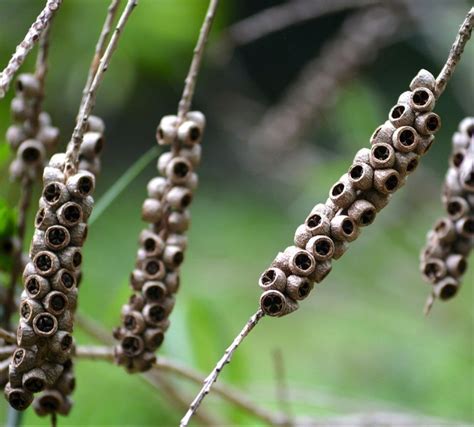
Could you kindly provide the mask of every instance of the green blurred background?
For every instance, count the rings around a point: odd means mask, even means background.
[[[319,54],[322,45],[333,36],[352,10],[331,14],[288,28],[232,51],[222,43],[231,24],[281,1],[222,0],[196,93],[194,107],[206,113],[208,124],[204,141],[200,188],[192,206],[193,218],[189,248],[182,271],[182,285],[161,354],[207,373],[255,309],[260,295],[256,280],[277,252],[291,243],[294,231],[314,204],[326,199],[330,185],[347,169],[355,152],[361,148],[420,68],[438,72],[471,2],[462,0],[415,1],[424,11],[424,24],[406,20],[393,43],[339,88],[337,96],[299,141],[292,141],[297,152],[309,153],[311,161],[300,163],[281,155],[270,171],[257,169],[247,142],[266,109],[273,107],[304,65]],[[463,291],[450,303],[437,303],[428,319],[421,312],[429,289],[418,273],[418,256],[433,221],[442,214],[439,193],[450,150],[450,138],[462,117],[473,113],[474,51],[472,43],[437,109],[444,122],[434,147],[416,172],[374,223],[335,265],[332,273],[295,314],[281,319],[265,318],[242,346],[222,376],[222,381],[235,385],[259,404],[276,407],[275,351],[282,352],[293,414],[315,416],[384,410],[412,412],[469,423],[474,422],[473,269],[465,275]],[[96,195],[97,200],[154,143],[154,132],[161,115],[175,113],[193,48],[208,3],[203,0],[141,0],[129,23],[100,91],[95,112],[106,120],[108,141]],[[80,311],[111,330],[118,324],[120,307],[129,296],[128,277],[134,263],[137,236],[143,225],[139,214],[147,180],[156,174],[154,160],[92,225],[85,249],[85,280],[81,288]],[[59,425],[176,425],[183,413],[170,406],[160,393],[139,379],[103,362],[77,362],[78,385],[72,414]],[[108,4],[105,0],[67,0],[54,21],[45,107],[61,130],[64,144],[71,133],[87,69]],[[38,0],[0,0],[0,69],[44,4]],[[17,185],[8,185],[8,149],[3,137],[9,124],[10,93],[0,104],[0,195],[13,207],[19,194]],[[228,425],[260,425],[255,420],[211,394],[202,408]],[[175,383],[189,401],[197,386],[182,381]],[[49,424],[29,410],[23,421],[29,425]],[[78,328],[76,336],[80,344],[95,342]],[[0,398],[0,420],[6,417],[6,403]],[[32,70],[34,53],[22,70]]]

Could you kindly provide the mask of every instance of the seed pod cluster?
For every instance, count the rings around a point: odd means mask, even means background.
[[[46,113],[40,111],[43,94],[43,89],[39,79],[34,74],[21,74],[16,81],[16,95],[11,104],[11,113],[14,124],[9,127],[6,134],[6,138],[12,150],[17,154],[10,166],[10,175],[12,179],[20,180],[25,176],[32,180],[39,176],[47,159],[47,154],[53,152],[59,141],[59,129],[51,125],[51,117]]]
[[[198,178],[195,172],[201,157],[201,140],[205,125],[204,114],[197,112],[189,112],[182,121],[176,116],[164,116],[157,129],[157,140],[160,145],[171,145],[171,151],[161,154],[157,166],[160,176],[153,178],[147,185],[148,198],[144,202],[142,208],[142,218],[151,225],[142,231],[140,236],[135,268],[131,275],[131,286],[134,292],[129,301],[122,309],[122,325],[114,331],[114,337],[120,341],[115,350],[116,361],[130,372],[141,372],[150,369],[155,360],[155,352],[162,343],[169,324],[168,318],[173,308],[175,300],[174,295],[178,291],[180,277],[179,267],[183,260],[187,242],[186,232],[190,224],[190,213],[188,209],[192,201],[194,191],[197,187]]]
[[[458,131],[454,134],[452,139],[453,147],[450,159],[450,166],[446,175],[442,195],[442,201],[447,215],[439,219],[428,233],[426,246],[421,253],[420,260],[420,268],[424,279],[432,285],[431,293],[427,307],[428,311],[435,299],[448,300],[456,295],[460,287],[462,277],[467,269],[467,258],[474,245],[474,117],[469,117],[460,122]]]
[[[79,169],[91,172],[96,176],[99,175],[101,168],[101,163],[100,156],[103,150],[105,142],[105,125],[102,119],[96,116],[89,116],[87,130],[84,134],[83,140],[79,152]]]
[[[41,406],[43,395],[36,406],[40,413],[47,410],[67,414],[71,405],[66,392],[72,388],[64,384],[70,383],[71,367],[70,355],[74,344],[72,336],[74,311],[76,307],[78,292],[77,288],[82,260],[82,247],[87,236],[87,220],[91,213],[93,205],[92,193],[95,186],[95,177],[90,172],[81,170],[68,177],[63,173],[65,154],[61,153],[52,156],[43,174],[43,189],[38,212],[35,219],[35,230],[30,249],[30,260],[23,273],[24,290],[21,296],[19,312],[20,320],[17,332],[17,341],[18,347],[9,368],[9,381],[5,390],[6,396],[11,406],[18,410],[24,410],[32,403],[34,394],[47,390],[44,396],[48,396]],[[58,396],[56,392],[61,394],[60,404],[54,406],[51,401]]]
[[[305,299],[310,293],[316,283],[320,282],[331,272],[333,259],[338,260],[349,247],[349,243],[358,237],[361,229],[374,221],[376,214],[388,204],[392,194],[404,184],[407,176],[415,170],[421,157],[427,152],[434,140],[434,133],[439,130],[441,123],[439,116],[432,112],[435,102],[435,79],[432,74],[425,70],[420,70],[410,85],[410,90],[403,93],[399,98],[397,103],[390,111],[388,120],[376,129],[371,138],[371,148],[363,148],[357,152],[349,169],[331,188],[326,202],[315,206],[307,217],[304,223],[297,228],[294,238],[294,245],[279,253],[269,268],[260,276],[259,285],[264,291],[260,299],[261,310],[266,314],[272,316],[283,316],[298,309],[298,301]]]

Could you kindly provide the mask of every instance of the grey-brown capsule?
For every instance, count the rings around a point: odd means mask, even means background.
[[[379,169],[374,172],[374,185],[375,189],[381,193],[386,194],[390,194],[396,191],[400,184],[400,177],[397,171],[393,169]]]
[[[329,195],[332,202],[341,208],[347,208],[355,200],[357,195],[356,191],[351,182],[348,178],[348,174],[344,174],[339,180],[331,189]]]
[[[435,78],[432,73],[424,69],[421,69],[418,73],[413,79],[410,84],[410,90],[414,90],[421,87],[425,87],[432,91],[432,92],[435,90],[436,82]]]
[[[411,126],[413,123],[415,118],[415,114],[408,104],[397,103],[390,111],[389,114],[389,119],[395,127],[406,126]]]
[[[351,241],[355,240],[358,235],[358,228],[353,219],[346,215],[337,215],[332,219],[331,224],[331,234],[336,240]]]
[[[145,200],[142,206],[142,219],[147,222],[151,223],[155,223],[159,222],[163,214],[162,204],[159,200],[149,198]]]
[[[69,192],[75,197],[80,198],[84,198],[92,194],[95,188],[95,178],[93,174],[89,172],[84,171],[80,171],[68,178],[66,185]]]
[[[263,312],[269,316],[280,317],[284,315],[288,314],[294,311],[298,308],[298,303],[292,300],[279,291],[275,290],[268,290],[263,292],[260,298],[260,306]]]
[[[386,143],[377,143],[372,146],[370,153],[370,162],[371,166],[375,169],[390,168],[394,165],[395,161],[395,154],[394,150],[392,146]]]
[[[432,135],[438,131],[441,127],[441,120],[438,114],[431,112],[421,114],[417,116],[414,125],[415,128],[421,135],[428,136]]]
[[[268,268],[260,277],[259,282],[259,286],[264,290],[268,290],[272,289],[280,291],[285,291],[287,279],[285,273],[281,270],[277,268]]]
[[[306,250],[312,254],[316,261],[325,261],[332,258],[335,249],[333,240],[330,237],[322,235],[318,235],[311,238],[308,242],[306,246]]]
[[[314,271],[315,265],[315,260],[313,256],[307,251],[302,249],[295,246],[291,246],[286,249],[284,253],[288,258],[287,264],[289,269],[293,275],[307,276],[309,275]]]
[[[416,150],[417,146],[419,142],[419,137],[415,129],[410,126],[402,126],[397,129],[394,133],[392,139],[393,145],[397,151],[404,153]]]
[[[362,227],[370,225],[375,219],[377,211],[374,205],[368,201],[364,199],[358,199],[349,207],[348,212],[348,216],[354,220],[357,226]]]
[[[425,112],[430,111],[434,108],[435,104],[435,99],[434,95],[432,91],[425,87],[418,87],[412,91],[411,97],[409,103],[410,107],[417,112]]]
[[[306,298],[310,293],[313,288],[313,283],[307,277],[303,277],[295,275],[290,275],[287,279],[286,294],[292,299],[296,301],[302,300]]]
[[[351,183],[354,188],[358,190],[367,190],[373,187],[373,168],[369,164],[365,163],[353,163],[349,169],[348,174],[348,179]]]

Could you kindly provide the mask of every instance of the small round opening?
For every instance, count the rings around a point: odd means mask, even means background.
[[[351,169],[349,173],[351,178],[355,180],[357,180],[361,178],[363,174],[363,168],[361,165],[357,165],[352,168]]]
[[[74,267],[79,267],[81,265],[82,261],[82,254],[78,251],[76,251],[73,256],[73,263]]]
[[[63,272],[61,275],[61,281],[64,286],[69,289],[69,288],[73,287],[75,282],[74,278],[71,274],[67,272]]]
[[[373,150],[374,156],[377,159],[381,161],[384,161],[388,159],[390,154],[390,152],[387,146],[381,145],[379,145]]]
[[[144,242],[144,247],[147,252],[151,252],[155,251],[156,247],[156,243],[154,239],[152,238],[146,238]]]
[[[60,312],[65,309],[67,303],[66,298],[64,295],[59,294],[55,294],[50,300],[51,308],[54,312]]]
[[[351,235],[353,233],[354,229],[354,225],[352,221],[349,219],[347,218],[343,220],[342,224],[342,228],[343,232],[347,235]]]
[[[13,361],[16,367],[17,366],[23,361],[25,355],[25,351],[24,350],[20,348],[15,351],[13,355]]]
[[[267,285],[271,283],[275,280],[276,276],[276,274],[274,270],[272,269],[268,269],[263,275],[261,281],[262,279],[262,284]]]
[[[424,269],[424,273],[428,278],[432,279],[436,279],[440,274],[440,270],[438,264],[433,262],[429,262],[425,265]]]
[[[56,397],[48,395],[49,396],[44,396],[40,398],[40,406],[47,412],[52,413],[57,412],[60,406],[60,403]]]
[[[321,223],[322,219],[320,215],[316,214],[311,216],[310,216],[307,221],[307,223],[306,223],[309,228],[314,228],[318,226]]]
[[[43,390],[45,386],[45,383],[39,378],[30,378],[25,381],[24,385],[25,389],[33,393],[35,393],[39,392]]]
[[[135,355],[140,351],[141,347],[139,339],[135,337],[128,336],[123,339],[122,343],[122,347],[125,353],[130,356],[134,356]]]
[[[148,274],[153,275],[159,272],[161,268],[159,262],[153,260],[146,263],[145,269]]]
[[[298,294],[300,298],[303,298],[307,296],[310,292],[310,286],[308,282],[306,280],[298,289]]]
[[[186,177],[186,176],[189,172],[189,167],[186,163],[182,162],[178,162],[174,165],[173,170],[174,174],[179,177],[182,178]]]
[[[28,405],[29,402],[27,401],[21,392],[15,392],[17,391],[10,393],[8,397],[9,402],[12,407],[17,410],[20,411],[25,410]]]
[[[73,341],[72,336],[68,334],[62,338],[60,345],[61,344],[62,351],[66,351],[68,350],[72,347]]]
[[[48,229],[46,233],[46,238],[50,245],[55,246],[53,247],[58,247],[62,245],[66,242],[67,238],[66,230],[62,227],[57,226],[53,226]]]
[[[84,176],[80,178],[78,184],[78,188],[79,192],[83,195],[87,195],[92,191],[93,185],[92,179],[89,177]]]
[[[474,234],[474,219],[469,218],[464,222],[463,227],[462,226],[464,232],[471,235]]]
[[[405,111],[405,107],[401,105],[400,105],[393,107],[391,117],[394,119],[400,118],[403,114]]]
[[[35,322],[38,329],[42,332],[47,333],[51,332],[54,328],[55,324],[54,320],[52,316],[45,313],[40,315],[36,318],[36,322]]]
[[[385,188],[389,191],[392,191],[396,189],[398,185],[399,181],[397,177],[398,176],[392,175],[386,180],[385,184]]]
[[[345,187],[343,183],[339,183],[335,185],[332,190],[332,194],[333,196],[337,196],[341,194],[344,190]]]
[[[310,258],[305,254],[304,253],[300,253],[296,255],[295,260],[295,265],[300,269],[304,271],[309,270],[312,266],[312,262]]]
[[[51,257],[47,254],[41,254],[41,255],[37,257],[35,261],[35,265],[38,269],[39,270],[43,272],[46,272],[51,269],[53,263]]]
[[[73,224],[75,224],[80,220],[81,216],[81,209],[79,205],[75,204],[70,204],[64,208],[64,217],[68,223]]]
[[[446,300],[452,298],[457,292],[457,286],[454,284],[447,284],[441,289],[440,293],[440,297],[442,300]]]
[[[417,89],[413,94],[413,98],[412,98],[415,105],[420,106],[425,106],[429,100],[430,99],[430,95],[429,94],[426,90],[422,89]]]
[[[418,165],[418,161],[417,159],[413,159],[408,163],[407,168],[407,172],[411,172],[415,170]]]
[[[166,317],[166,313],[163,307],[159,305],[155,305],[150,309],[149,314],[150,317],[152,321],[157,323],[163,321]]]
[[[189,206],[192,200],[192,198],[191,194],[186,194],[181,200],[181,205],[183,208]]]
[[[31,277],[27,279],[26,284],[26,288],[28,292],[31,296],[37,296],[40,290],[40,286],[38,281],[35,277]]]
[[[177,266],[181,264],[182,263],[184,259],[184,256],[183,252],[179,251],[173,257],[173,264]]]
[[[61,190],[58,184],[54,183],[50,183],[44,188],[43,192],[43,196],[47,202],[48,201],[49,203],[53,203],[55,202],[59,199],[61,194]]]
[[[452,201],[448,203],[447,208],[448,214],[452,215],[456,215],[460,213],[462,209],[461,203],[460,203],[457,201]]]
[[[329,239],[320,239],[316,244],[314,248],[315,252],[321,256],[325,256],[329,254],[332,246],[328,240]]]
[[[35,147],[28,147],[22,152],[22,156],[23,160],[27,163],[31,163],[36,162],[38,161],[40,157],[40,153],[38,149]]]
[[[275,294],[270,294],[265,296],[264,296],[262,300],[262,307],[267,314],[273,315],[277,314],[281,312],[283,308],[285,303],[282,297],[282,296]]]
[[[137,326],[137,322],[134,316],[129,314],[130,315],[126,315],[124,319],[124,325],[126,329],[130,330],[134,330]]]
[[[464,154],[460,152],[453,154],[453,164],[455,167],[459,167],[462,163],[464,159]]]
[[[23,319],[28,319],[30,316],[32,312],[31,308],[28,302],[26,301],[25,301],[21,304],[20,311],[21,317],[25,318]]]
[[[474,172],[471,171],[467,176],[464,181],[465,185],[469,186],[470,187],[474,187]]]
[[[148,344],[155,348],[160,346],[162,343],[164,339],[164,334],[160,331],[158,331],[152,336]]]
[[[45,217],[45,209],[43,208],[41,208],[38,212],[35,219],[35,224],[38,228],[41,225]]]
[[[146,297],[151,300],[158,300],[164,297],[164,291],[162,287],[157,285],[153,285],[155,286],[151,286],[146,289]]]
[[[400,143],[406,147],[409,147],[414,144],[415,140],[415,137],[414,132],[408,129],[404,129],[400,134],[399,137]]]
[[[201,134],[200,129],[197,127],[195,126],[190,129],[190,138],[192,141],[196,141],[200,138]]]
[[[430,115],[426,123],[427,129],[432,132],[436,131],[438,129],[439,125],[439,120],[437,116],[435,115]]]
[[[361,218],[361,222],[363,225],[367,225],[371,224],[374,221],[376,213],[374,209],[370,208],[369,208],[362,213]]]

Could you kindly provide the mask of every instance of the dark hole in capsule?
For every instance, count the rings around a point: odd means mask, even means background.
[[[342,229],[346,235],[349,235],[353,233],[354,229],[354,225],[352,221],[348,219],[345,219],[342,223]]]
[[[44,272],[49,270],[52,266],[52,261],[49,255],[45,254],[43,254],[36,258],[36,266],[40,271]]]
[[[21,92],[24,90],[24,86],[21,80],[17,80],[16,83],[16,89]]]
[[[57,412],[59,408],[60,404],[60,402],[55,397],[51,396],[45,396],[40,399],[40,405],[48,412]]]
[[[157,347],[161,345],[164,339],[164,335],[161,331],[156,333],[152,336],[151,343],[152,346]]]
[[[405,129],[405,130],[401,132],[399,138],[400,138],[400,142],[405,146],[412,146],[415,140],[415,136],[413,132],[414,131],[408,130],[410,129]]]
[[[186,195],[182,197],[181,204],[182,207],[186,207],[189,206],[192,200],[192,196],[190,194],[186,194]]]
[[[80,220],[81,214],[81,208],[77,205],[69,205],[65,208],[64,212],[64,216],[67,221],[72,224],[76,223]]]
[[[61,274],[61,281],[66,288],[71,288],[74,284],[75,281],[73,276],[69,273],[65,272]]]
[[[466,185],[470,186],[474,186],[474,172],[470,172],[464,181]]]
[[[362,166],[358,165],[356,166],[354,166],[350,171],[350,176],[355,180],[356,180],[362,177],[363,173],[363,169]]]
[[[104,145],[104,141],[102,137],[98,139],[95,145],[94,150],[95,153],[98,154],[102,151]]]
[[[468,135],[471,139],[474,135],[474,126],[470,126],[469,128],[468,126],[467,133]]]
[[[43,192],[43,196],[48,202],[52,203],[56,202],[59,198],[61,193],[60,187],[56,184],[54,183],[50,183],[52,184],[49,184],[45,187]]]
[[[398,179],[394,174],[387,179],[385,183],[385,187],[388,191],[392,191],[397,188],[399,180]]]
[[[383,161],[388,159],[390,154],[389,149],[385,146],[377,146],[374,151],[374,155],[376,159]]]
[[[320,215],[315,214],[315,215],[310,216],[307,221],[307,225],[309,228],[313,228],[318,226],[321,223],[322,219]]]
[[[29,391],[33,393],[35,393],[39,392],[43,390],[45,385],[43,381],[38,378],[31,378],[26,381],[25,382],[25,388]]]
[[[396,106],[392,111],[392,118],[396,119],[397,118],[401,117],[405,111],[405,107],[401,105],[400,106]]]
[[[187,164],[183,162],[177,162],[174,166],[173,170],[176,176],[183,178],[189,173],[189,168]]]
[[[284,303],[280,295],[269,295],[263,298],[263,305],[265,309],[265,311],[269,312],[270,314],[274,314],[278,313],[282,310]]]
[[[36,324],[39,330],[46,333],[50,332],[54,327],[54,322],[52,318],[49,316],[44,314],[40,316],[36,322]]]
[[[440,293],[440,298],[444,300],[446,300],[452,298],[457,292],[457,286],[453,284],[446,284],[442,289]]]
[[[28,163],[32,162],[36,162],[40,157],[40,153],[38,149],[34,147],[28,147],[23,151],[22,156],[23,160]]]
[[[129,330],[133,330],[136,328],[137,324],[135,317],[131,315],[126,315],[126,316],[124,320],[124,324],[125,328]]]
[[[25,354],[23,349],[19,349],[15,351],[13,358],[16,365],[20,364],[22,361],[24,357],[24,353]]]
[[[437,278],[440,272],[439,267],[436,263],[427,263],[425,266],[424,271],[425,275],[433,279]]]
[[[36,216],[35,222],[36,226],[40,226],[42,223],[45,217],[45,209],[43,208],[39,210]]]
[[[201,134],[201,133],[198,127],[192,127],[190,130],[190,137],[192,141],[195,141],[199,139]]]
[[[62,338],[61,343],[61,347],[63,351],[65,351],[71,348],[73,343],[73,340],[71,336],[70,335],[66,335]]]
[[[122,347],[127,354],[131,355],[135,355],[140,349],[140,343],[137,337],[125,337],[122,342]]]
[[[90,177],[81,177],[79,180],[78,185],[78,189],[80,193],[84,195],[88,195],[91,192],[93,185],[92,181]]]
[[[470,234],[474,234],[474,219],[469,219],[464,222],[463,229],[464,232]]]
[[[76,251],[73,256],[73,263],[74,267],[77,267],[81,265],[82,261],[82,254],[78,251]]]
[[[162,128],[160,127],[159,126],[158,132],[159,138],[162,139],[164,138],[164,133]]]
[[[299,253],[295,258],[295,262],[296,266],[302,270],[308,270],[312,265],[311,259],[305,254],[303,253]]]
[[[276,276],[276,274],[274,270],[272,269],[269,270],[268,269],[262,277],[262,282],[263,284],[267,284],[271,283],[275,280]]]
[[[159,263],[156,261],[149,261],[146,265],[145,270],[146,270],[148,274],[153,275],[159,272],[161,268]]]
[[[368,209],[364,211],[361,217],[361,220],[362,224],[367,225],[371,224],[373,221],[375,217],[375,210],[373,209]]]
[[[47,236],[47,237],[50,243],[54,246],[59,246],[63,244],[66,240],[66,234],[64,230],[62,228],[58,227],[52,227],[48,229]]]
[[[51,307],[54,311],[58,312],[64,309],[66,305],[66,300],[64,296],[57,294],[55,294],[51,299]]]
[[[438,118],[434,115],[433,115],[429,117],[427,121],[427,126],[428,130],[433,131],[434,131],[438,128],[439,124],[439,122]]]
[[[31,278],[29,278],[26,284],[27,291],[28,291],[30,295],[34,296],[38,294],[40,289],[39,283],[37,279],[33,277]]]
[[[461,204],[457,201],[450,201],[447,206],[447,210],[450,215],[455,215],[461,212],[462,208]]]
[[[151,238],[147,238],[144,242],[144,247],[147,252],[153,252],[156,248],[156,244],[155,240]]]
[[[413,101],[416,104],[414,105],[423,106],[428,102],[429,98],[429,94],[426,90],[420,89],[416,91],[415,91],[413,95]]]
[[[74,366],[73,365],[72,359],[67,359],[66,362],[63,363],[63,366],[65,370],[70,369]]]
[[[344,184],[340,183],[338,184],[337,184],[333,187],[332,194],[333,196],[337,196],[341,194],[344,190],[345,187]]]
[[[179,265],[183,262],[184,258],[184,256],[183,252],[177,252],[173,257],[173,264],[177,266],[178,265]]]
[[[157,305],[152,307],[149,313],[151,319],[155,322],[159,322],[165,319],[166,315],[166,313],[163,307],[159,305]]]
[[[21,312],[21,316],[26,319],[31,315],[31,308],[27,302],[23,302],[25,303],[22,303],[20,311]]]
[[[9,397],[9,401],[12,407],[15,409],[20,411],[26,409],[27,405],[28,407],[28,402],[20,392],[12,392]]]
[[[298,292],[299,297],[303,298],[307,296],[308,295],[310,291],[310,287],[309,283],[305,281],[304,284],[303,284],[299,287]]]
[[[418,165],[418,161],[417,159],[413,159],[408,163],[407,167],[407,171],[409,172],[413,172],[411,171],[415,170]]]
[[[164,295],[163,289],[159,286],[152,286],[148,288],[147,287],[146,294],[147,298],[151,300],[157,300],[161,299]]]
[[[317,253],[324,256],[328,254],[330,252],[331,246],[329,242],[325,239],[323,240],[321,240],[316,243],[315,248],[316,253]]]
[[[458,152],[453,155],[453,162],[454,166],[459,167],[462,163],[464,159],[464,155],[462,153]]]

